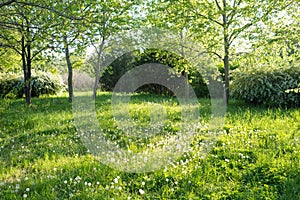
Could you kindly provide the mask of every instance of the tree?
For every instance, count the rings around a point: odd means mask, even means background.
[[[80,35],[82,27],[84,27],[83,19],[82,15],[88,16],[86,10],[87,6],[90,2],[86,1],[83,3],[80,1],[74,1],[71,3],[66,3],[62,4],[55,1],[8,1],[0,4],[3,9],[3,13],[0,18],[0,26],[3,30],[1,36],[1,47],[10,48],[14,50],[21,55],[24,74],[25,90],[26,102],[31,105],[31,88],[30,84],[32,63],[37,56],[49,56],[49,51],[42,55],[47,49],[51,51],[61,49],[63,49],[67,63],[69,75],[68,81],[69,91],[69,100],[71,101],[73,97],[72,80],[72,66],[70,58],[70,48],[74,48],[79,45],[76,41]],[[75,48],[77,49],[83,50],[83,45],[82,48]],[[61,46],[58,44],[64,44]]]
[[[73,63],[71,60],[71,54],[82,54],[86,47],[86,42],[83,38],[84,33],[89,27],[88,21],[92,20],[88,17],[91,17],[89,8],[91,7],[89,2],[76,1],[72,1],[72,3],[65,3],[54,9],[59,13],[64,13],[64,15],[59,14],[57,21],[60,21],[60,26],[52,30],[52,34],[54,42],[58,44],[56,51],[60,52],[64,52],[66,62],[68,71],[68,86],[69,102],[72,102],[74,96],[73,91]],[[73,52],[70,51],[73,49]]]
[[[22,61],[22,65],[24,76],[26,103],[30,105],[31,103],[31,76],[32,62],[40,56],[42,55],[42,52],[49,48],[49,43],[47,43],[49,36],[48,29],[56,25],[55,23],[51,23],[54,21],[54,16],[50,14],[47,10],[36,7],[29,6],[22,4],[18,4],[14,3],[14,4],[7,5],[2,8],[2,14],[0,17],[0,28],[1,26],[0,38],[2,42],[0,46],[6,48],[12,49],[21,56]]]
[[[295,2],[292,7],[290,6],[273,16],[271,20],[264,24],[259,24],[252,26],[255,30],[255,34],[248,33],[247,37],[249,42],[251,45],[246,52],[242,52],[242,56],[237,56],[234,58],[237,64],[243,69],[245,68],[249,70],[255,68],[259,67],[274,68],[281,68],[285,66],[289,66],[295,64],[299,61],[300,57],[300,53],[299,38],[298,34],[294,34],[299,32],[299,8],[300,4]]]
[[[198,1],[188,0],[174,1],[154,0],[154,4],[159,4],[158,8],[154,13],[160,20],[165,22],[166,26],[178,25],[176,20],[178,19],[184,19],[184,23],[180,20],[179,23],[187,24],[189,29],[202,44],[206,48],[207,52],[222,60],[225,73],[225,80],[226,98],[228,102],[229,96],[230,58],[235,53],[234,49],[236,42],[244,37],[248,31],[255,32],[255,31],[252,27],[260,23],[266,23],[277,13],[291,6],[295,2],[292,0],[281,1],[277,0],[210,0]],[[155,17],[152,13],[152,18],[156,18]]]
[[[94,64],[93,68],[95,75],[95,81],[93,89],[93,98],[96,99],[97,90],[99,83],[100,78],[101,66],[103,62],[103,51],[105,46],[109,46],[109,37],[119,31],[130,28],[132,24],[131,23],[132,16],[130,14],[136,4],[132,1],[126,1],[119,0],[115,1],[96,2],[91,4],[92,8],[91,13],[94,19],[90,21],[93,25],[93,27],[87,34],[88,37],[91,37],[90,42],[94,49],[96,60],[94,60]]]

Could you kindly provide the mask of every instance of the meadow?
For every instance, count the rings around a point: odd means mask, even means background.
[[[296,108],[277,108],[255,107],[239,101],[231,100],[227,108],[224,125],[219,129],[212,148],[204,155],[199,149],[199,145],[206,140],[202,133],[210,134],[206,128],[199,129],[190,145],[189,150],[185,152],[177,159],[160,169],[152,172],[131,173],[118,170],[104,164],[86,148],[76,130],[72,106],[65,95],[49,97],[34,98],[32,106],[26,106],[23,99],[15,100],[6,99],[0,101],[0,199],[136,199],[254,199],[263,199],[267,200],[284,199],[289,200],[300,199],[300,110]],[[134,94],[130,102],[130,115],[140,126],[149,123],[149,112],[158,104],[164,107],[167,117],[163,124],[161,132],[150,140],[161,140],[165,135],[177,133],[180,119],[180,111],[177,100],[170,97],[146,94]],[[150,143],[149,138],[143,137],[134,141],[127,139],[113,121],[111,110],[111,93],[104,92],[97,95],[96,106],[98,120],[109,139],[125,143],[125,147],[133,151],[145,148],[141,143]],[[210,115],[210,99],[199,99],[200,117],[203,126],[209,123]]]

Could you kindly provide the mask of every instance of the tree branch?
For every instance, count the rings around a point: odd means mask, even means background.
[[[215,2],[219,10],[219,11],[223,11],[223,10],[220,5],[218,1],[219,0],[215,0]]]
[[[261,17],[257,18],[251,22],[250,22],[242,27],[233,31],[229,37],[229,39],[230,45],[238,36],[238,35],[255,24],[260,21],[263,21],[273,10],[274,12],[274,8],[277,8],[276,3],[278,3],[278,1],[277,0],[271,5],[270,5],[268,10]],[[293,2],[294,1],[291,1],[285,5],[284,8],[286,8],[290,6]]]
[[[82,20],[85,18],[81,17],[76,17],[72,15],[67,15],[62,12],[59,11],[50,7],[43,5],[37,4],[30,2],[21,2],[15,1],[15,2],[20,4],[29,6],[36,7],[47,10],[59,15],[60,16],[64,17],[71,20]]]
[[[231,23],[233,18],[235,15],[237,10],[237,6],[239,6],[241,4],[242,0],[239,0],[237,3],[237,0],[234,0],[233,10],[228,14],[229,23]]]
[[[20,55],[22,55],[22,53],[16,48],[14,47],[16,46],[5,44],[4,44],[0,42],[0,47],[13,49],[14,50]]]
[[[46,46],[42,48],[38,51],[33,54],[31,58],[32,61],[38,54],[39,54],[43,51],[51,47],[47,45],[48,46]]]
[[[191,11],[195,13],[194,14],[198,15],[198,16],[211,21],[221,26],[223,26],[223,24],[216,20],[210,17],[197,12],[198,11],[193,10]]]

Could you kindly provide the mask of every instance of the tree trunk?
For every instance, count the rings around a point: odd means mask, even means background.
[[[188,100],[189,98],[189,83],[188,76],[188,72],[185,72],[184,74],[185,76],[185,80],[186,78],[185,83],[185,99]]]
[[[28,53],[27,60],[27,73],[25,87],[26,103],[29,105],[31,105],[32,101],[31,103],[31,93],[32,89],[31,84],[31,60],[30,56],[31,58],[30,51],[31,53],[30,45],[28,45],[27,48],[27,55]]]
[[[24,90],[26,102],[29,105],[31,105],[31,82],[31,60],[31,49],[30,44],[25,45],[25,38],[23,35],[21,39],[22,47],[22,61],[24,76]]]
[[[92,98],[95,99],[96,99],[97,91],[99,83],[100,77],[100,72],[101,58],[104,44],[105,40],[104,36],[103,38],[102,36],[102,40],[99,46],[99,48],[97,52],[97,62],[95,68],[95,81],[93,89],[93,94]]]
[[[226,13],[227,6],[226,4],[226,0],[223,0],[223,12],[222,16],[223,22],[223,28],[224,46],[224,56],[223,61],[225,73],[225,91],[226,98],[225,100],[227,104],[229,100],[229,91],[230,93],[229,86],[229,50],[230,46],[228,32],[228,21]]]
[[[224,65],[225,75],[225,91],[226,99],[226,103],[228,103],[229,99],[229,91],[230,93],[229,86],[229,58],[228,54],[225,53],[225,56],[223,61]]]
[[[189,88],[188,73],[188,69],[186,68],[184,69],[185,85],[185,100],[188,100],[189,98]],[[181,52],[180,52],[183,59],[185,59],[185,54],[184,50],[183,37],[184,37],[183,34],[183,30],[181,30],[180,33],[180,40],[181,48]]]
[[[69,98],[69,102],[72,102],[74,97],[73,90],[73,70],[72,65],[70,59],[70,55],[68,43],[67,38],[67,36],[64,36],[65,50],[65,56],[67,64],[68,72],[68,90]]]

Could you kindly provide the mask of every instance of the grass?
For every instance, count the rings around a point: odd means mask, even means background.
[[[188,151],[161,169],[146,173],[130,173],[117,170],[101,163],[97,157],[92,155],[83,143],[76,131],[72,109],[72,105],[68,103],[67,96],[33,99],[33,106],[29,107],[24,105],[24,100],[6,100],[0,102],[0,199],[151,199],[294,199],[300,199],[300,109],[294,109],[250,107],[237,101],[231,101],[228,106],[224,125],[218,130],[218,136],[208,154],[204,155],[199,148],[207,138],[202,133],[210,134],[207,129],[199,129]],[[160,132],[150,137],[144,137],[126,135],[125,131],[119,130],[112,117],[110,93],[101,93],[96,99],[96,106],[98,121],[109,139],[116,142],[120,147],[134,151],[145,150],[148,144],[166,140],[166,136],[175,135],[179,128],[181,110],[176,99],[153,95],[137,94],[132,97],[130,103],[130,115],[137,125],[146,127],[151,120],[150,115],[151,111],[158,104],[162,106],[166,116]],[[210,117],[210,101],[206,99],[199,99],[201,124],[207,124]]]

